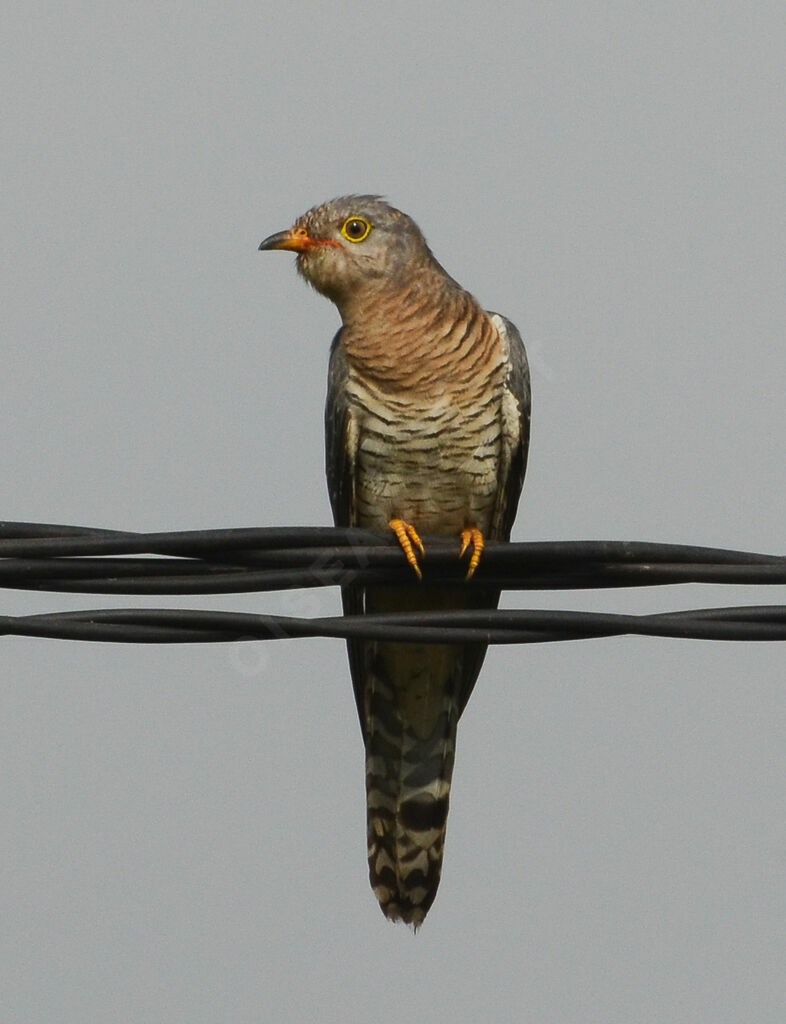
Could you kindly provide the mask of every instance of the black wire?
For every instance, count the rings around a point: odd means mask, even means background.
[[[312,637],[361,638],[425,643],[478,642],[493,644],[548,642],[625,635],[633,635],[732,641],[770,641],[786,639],[786,606],[757,606],[748,608],[712,608],[646,615],[630,615],[602,612],[548,610],[499,610],[407,613],[327,617],[313,619],[235,612],[165,609],[101,609],[14,617],[0,615],[0,634],[82,640],[147,643],[221,642]]]
[[[359,530],[328,528],[264,528],[137,534],[29,523],[0,523],[0,587],[90,593],[168,594],[249,592],[358,583],[410,584],[413,579],[394,538]],[[713,548],[635,542],[580,542],[488,543],[472,586],[498,586],[504,589],[577,589],[660,585],[685,582],[763,584],[786,582],[786,558]],[[427,539],[424,586],[462,581],[466,568],[457,558],[457,544],[443,537]]]
[[[361,563],[376,552],[399,549],[394,536],[352,528],[322,527],[262,527],[213,530],[139,533],[80,527],[1,521],[0,526],[0,556],[44,556],[133,553],[184,554],[193,556],[231,551],[267,552],[270,558],[282,557],[282,551],[294,552],[305,558],[317,548],[331,553],[348,549],[357,555]],[[483,559],[507,562],[509,555],[526,554],[533,564],[577,561],[680,562],[690,561],[700,564],[784,564],[784,557],[708,547],[645,542],[597,541],[557,541],[518,543],[500,543],[489,541]],[[437,559],[454,556],[457,542],[443,536],[427,538]]]
[[[417,585],[394,537],[361,530],[317,527],[258,528],[155,533],[135,533],[45,524],[0,522],[0,587],[57,592],[158,595],[239,593],[355,584]],[[139,643],[225,642],[229,640],[316,636],[354,637],[422,642],[526,643],[632,634],[720,640],[786,640],[786,608],[775,606],[711,609],[643,616],[563,611],[467,611],[306,619],[236,613],[162,609],[101,610],[0,618],[0,634]],[[550,590],[650,586],[679,583],[786,584],[786,557],[723,549],[642,542],[576,541],[488,544],[475,579],[465,584],[466,561],[459,562],[456,542],[444,537],[426,538],[427,554],[423,560],[424,588],[452,584],[489,589]]]

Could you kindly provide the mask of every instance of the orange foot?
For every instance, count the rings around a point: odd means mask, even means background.
[[[461,537],[462,544],[459,557],[462,558],[472,544],[473,548],[466,577],[466,580],[470,580],[474,574],[480,560],[485,544],[483,534],[476,526],[462,530]]]
[[[421,539],[414,526],[402,519],[393,518],[388,524],[389,528],[393,530],[403,550],[407,560],[415,572],[418,578],[422,580],[422,575],[414,548],[416,547],[422,556],[426,553]]]

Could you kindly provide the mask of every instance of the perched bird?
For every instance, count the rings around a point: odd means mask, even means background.
[[[530,410],[529,374],[523,342],[515,326],[499,314],[488,313],[438,264],[415,221],[376,196],[351,194],[308,210],[291,229],[266,237],[259,249],[295,251],[300,275],[336,304],[343,323],[331,347],[326,412],[326,463],[329,493],[336,525],[393,531],[417,577],[421,577],[422,534],[460,537],[460,556],[468,555],[468,578],[475,574],[485,539],[509,539],[526,468]],[[419,926],[435,898],[441,871],[457,725],[487,653],[484,644],[429,644],[349,640],[349,661],[366,753],[368,854],[371,884],[386,917]],[[499,591],[479,583],[432,587],[414,581],[410,587],[345,585],[342,591],[345,614],[497,607]]]

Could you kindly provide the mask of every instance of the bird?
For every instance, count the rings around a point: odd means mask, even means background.
[[[336,306],[342,322],[330,349],[325,420],[326,475],[335,526],[393,531],[413,572],[411,585],[342,585],[342,605],[346,615],[497,607],[500,590],[477,581],[434,586],[421,583],[425,536],[454,536],[471,581],[480,563],[485,540],[509,541],[525,475],[530,431],[530,377],[524,345],[512,321],[486,310],[441,267],[414,220],[377,195],[352,194],[312,207],[289,228],[266,237],[258,249],[295,252],[298,274]],[[486,653],[484,644],[428,644],[348,639],[349,666],[365,749],[368,856],[370,884],[387,919],[404,921],[417,931],[434,901],[441,874],[458,721],[472,692]]]

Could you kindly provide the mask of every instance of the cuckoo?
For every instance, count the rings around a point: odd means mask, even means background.
[[[477,580],[435,587],[422,582],[423,536],[454,536],[470,581],[479,565],[485,539],[509,540],[526,468],[530,410],[529,371],[518,329],[501,315],[488,312],[439,265],[414,220],[376,196],[350,195],[312,208],[293,227],[264,239],[259,249],[295,252],[299,274],[337,306],[342,324],[331,346],[325,419],[327,480],[335,525],[393,531],[413,571],[412,583],[403,587],[350,584],[341,587],[345,614],[497,607],[500,591]],[[431,644],[349,640],[348,656],[366,755],[368,857],[371,885],[386,917],[419,926],[433,902],[440,879],[457,725],[480,671],[487,647],[480,644]]]

